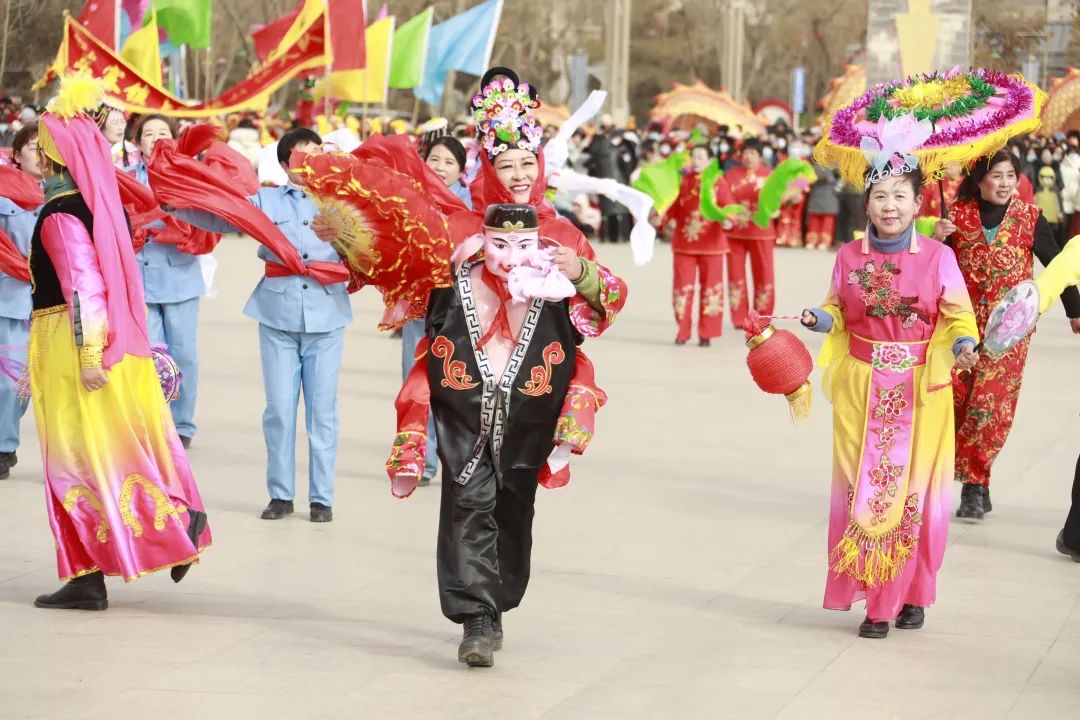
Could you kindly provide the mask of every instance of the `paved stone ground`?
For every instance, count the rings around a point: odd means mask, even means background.
[[[201,427],[190,455],[211,515],[216,544],[180,586],[163,573],[129,585],[111,581],[108,613],[48,612],[31,607],[33,596],[56,587],[53,544],[45,519],[33,422],[27,419],[22,461],[0,490],[0,718],[80,719],[173,718],[460,718],[476,711],[493,718],[610,719],[651,718],[980,718],[1076,718],[1080,702],[1080,568],[1054,553],[1080,438],[1075,374],[1080,348],[1057,308],[1038,332],[1013,437],[995,470],[995,512],[981,526],[954,524],[937,603],[924,629],[870,642],[854,635],[863,614],[822,611],[831,411],[819,394],[810,425],[789,426],[784,400],[759,393],[744,367],[745,349],[733,331],[710,349],[674,346],[669,306],[670,256],[664,246],[651,267],[633,268],[625,248],[600,247],[604,259],[631,281],[630,304],[613,331],[589,349],[610,399],[588,457],[576,463],[570,487],[538,495],[533,581],[523,607],[506,617],[507,641],[493,670],[468,670],[456,662],[457,629],[440,616],[433,569],[439,487],[419,491],[410,501],[393,501],[381,468],[393,433],[392,399],[399,382],[399,344],[375,332],[379,301],[368,291],[356,298],[357,321],[347,334],[347,362],[341,378],[342,430],[334,524],[313,526],[302,513],[272,524],[256,517],[266,500],[256,325],[240,312],[261,266],[249,242],[230,238],[219,248],[219,294],[203,304]],[[780,312],[795,312],[823,296],[832,260],[828,253],[779,252]]]

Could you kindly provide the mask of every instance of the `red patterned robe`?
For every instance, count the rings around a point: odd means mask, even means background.
[[[672,242],[674,271],[673,276],[673,309],[678,328],[676,342],[685,342],[690,338],[692,329],[692,311],[695,287],[699,287],[699,339],[706,340],[722,335],[724,307],[724,256],[730,249],[727,237],[720,223],[707,220],[700,213],[700,193],[701,177],[699,173],[690,172],[684,177],[677,200],[666,212],[665,219],[676,222]],[[714,194],[717,205],[723,207],[734,202],[726,180],[719,177],[715,186]]]
[[[742,329],[749,311],[748,288],[746,280],[746,259],[749,254],[754,284],[754,307],[759,313],[767,315],[774,312],[775,299],[774,284],[774,242],[776,237],[775,224],[771,222],[767,228],[761,228],[749,221],[732,228],[728,233],[731,249],[728,261],[729,287],[729,297],[733,325]],[[752,173],[741,167],[734,167],[725,176],[735,202],[747,208],[751,214],[756,211],[760,192],[770,171],[766,168],[760,167]]]
[[[951,215],[958,231],[950,238],[974,307],[979,333],[983,334],[991,311],[1011,288],[1023,281],[1032,279],[1034,254],[1045,264],[1059,251],[1051,235],[1039,242],[1040,210],[1035,206],[1014,198],[1009,205],[1000,224],[988,234],[984,229],[978,200],[960,200],[951,207]],[[1004,445],[1012,426],[1030,342],[1030,336],[999,357],[984,352],[971,372],[953,371],[955,417],[957,433],[956,480],[985,487],[989,485],[992,465]],[[1064,295],[1069,316],[1080,314],[1080,304]]]

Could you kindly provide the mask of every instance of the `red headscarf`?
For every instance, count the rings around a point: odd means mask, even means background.
[[[486,154],[482,152],[480,169],[476,177],[470,184],[474,210],[453,214],[449,219],[452,238],[458,243],[465,238],[483,231],[483,219],[486,208],[493,204],[515,204],[512,193],[498,177],[493,164]],[[581,232],[569,221],[558,216],[550,202],[546,199],[545,160],[542,148],[537,155],[538,168],[537,179],[531,188],[528,203],[536,208],[540,227],[540,237],[551,239],[561,246],[572,248],[579,256],[591,260],[596,259],[595,251]]]

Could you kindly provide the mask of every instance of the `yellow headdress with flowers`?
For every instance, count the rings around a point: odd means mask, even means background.
[[[105,90],[103,82],[84,72],[77,72],[61,78],[58,94],[47,104],[47,113],[66,121],[78,116],[82,116],[96,110],[102,103],[105,97]],[[45,123],[39,120],[38,144],[41,151],[52,161],[62,165],[64,164],[55,142]]]

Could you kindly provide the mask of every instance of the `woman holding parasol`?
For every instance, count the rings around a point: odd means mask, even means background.
[[[1038,211],[1013,198],[1019,175],[1010,154],[1001,151],[1012,138],[1038,129],[1045,93],[1019,77],[980,68],[965,72],[955,69],[947,73],[934,73],[878,86],[834,115],[816,152],[838,164],[849,181],[859,172],[863,137],[876,123],[908,113],[931,124],[931,133],[914,153],[927,179],[935,180],[943,176],[950,164],[973,165],[973,172],[950,219],[939,223],[934,236],[943,240],[951,236],[982,331],[990,308],[1018,280],[1031,277],[1032,253],[1053,257],[1053,240],[1042,250],[1044,243],[1038,240]],[[984,356],[974,373],[959,375],[956,379],[958,436],[957,478],[965,482],[959,517],[982,518],[988,504],[989,469],[1007,434],[1018,394],[1023,361],[1016,359],[1027,347],[1017,348],[1001,368],[998,359]],[[1004,372],[1000,387],[993,388],[995,373]]]
[[[834,407],[833,478],[829,534],[829,570],[823,606],[847,611],[855,601],[866,599],[866,618],[859,628],[860,637],[885,638],[892,620],[900,630],[923,627],[925,610],[936,598],[936,575],[942,563],[947,535],[954,447],[950,371],[954,364],[967,369],[977,362],[975,317],[953,253],[941,243],[917,233],[913,226],[921,201],[922,174],[914,152],[930,135],[929,123],[904,115],[867,124],[857,143],[863,176],[864,202],[870,220],[863,242],[844,245],[836,258],[830,290],[823,307],[804,311],[803,325],[829,335],[818,363],[826,368],[825,390]],[[817,148],[817,158],[823,165],[838,164],[826,137]],[[849,182],[861,166],[846,156],[839,168]]]

